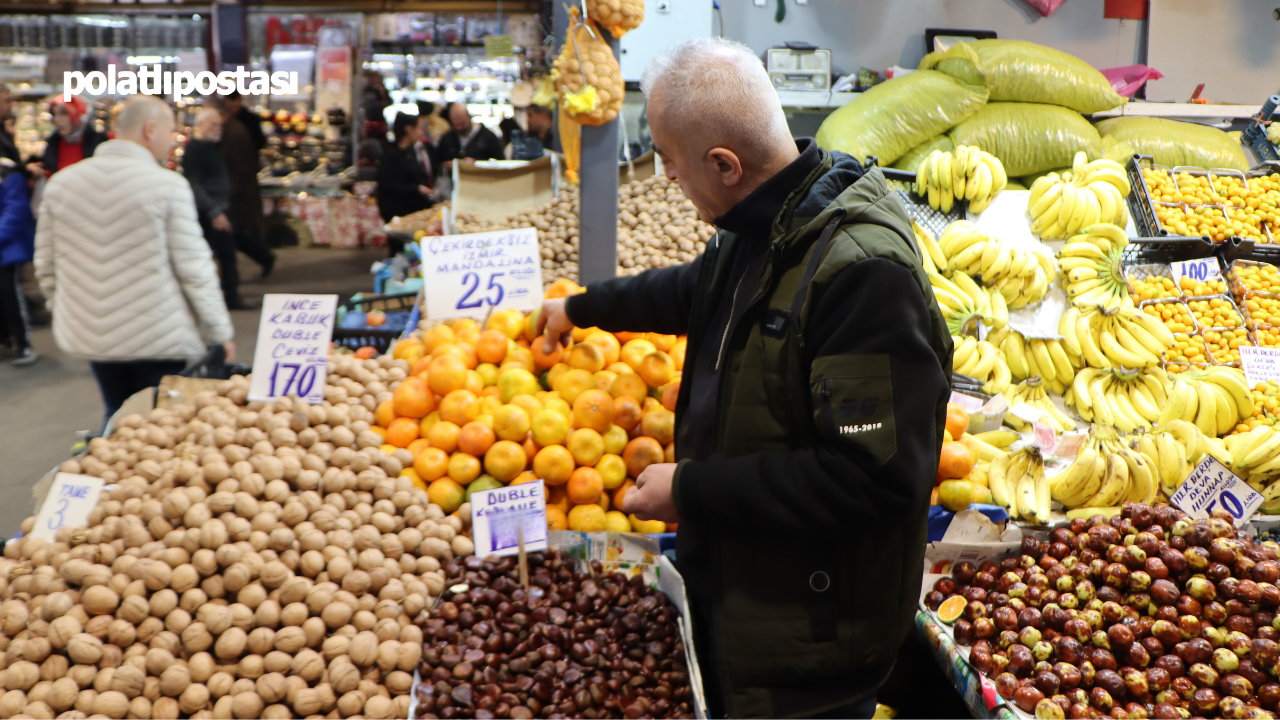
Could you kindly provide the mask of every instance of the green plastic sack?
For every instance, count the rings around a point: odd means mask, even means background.
[[[1243,171],[1249,170],[1247,158],[1241,145],[1219,129],[1194,123],[1147,117],[1122,117],[1104,120],[1097,125],[1098,132],[1119,142],[1127,143],[1138,153],[1152,156],[1156,163],[1171,167],[1183,165],[1205,168],[1222,168]]]
[[[1083,113],[1092,113],[1111,109],[1125,103],[1126,99],[1114,91],[1105,77],[1097,70],[1079,58],[1052,48],[1029,42],[1016,40],[983,39],[955,44],[945,52],[930,53],[922,59],[919,69],[936,69],[969,84],[984,84],[990,91],[989,101],[1035,102],[1065,106]]]
[[[917,169],[918,165],[934,151],[950,152],[954,150],[954,144],[947,135],[939,135],[916,146],[909,150],[892,164],[892,168],[905,170],[913,172]]]
[[[1137,154],[1133,146],[1127,142],[1119,140],[1112,136],[1102,136],[1103,157],[1114,161],[1125,167],[1133,155]]]
[[[1015,190],[1028,190],[1029,188],[1017,179],[1009,179],[1002,191]]]
[[[1101,156],[1101,141],[1097,131],[1077,112],[1055,105],[1004,102],[988,104],[972,116],[952,129],[949,134],[955,144],[976,146],[997,157],[1003,164],[1007,174],[1012,177],[1020,177],[1059,167],[1070,166],[1077,151],[1084,151],[1090,161]]]
[[[966,85],[946,74],[934,71],[920,71],[896,77],[874,86],[828,116],[817,132],[816,141],[823,148],[849,153],[860,161],[871,155],[876,156],[882,166],[890,165],[915,146],[946,131],[974,113],[986,103],[987,88]]]

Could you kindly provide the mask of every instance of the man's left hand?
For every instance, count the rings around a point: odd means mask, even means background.
[[[623,511],[635,515],[642,520],[659,520],[673,524],[680,520],[674,501],[672,492],[674,475],[677,465],[673,463],[659,463],[650,465],[643,470],[636,482],[636,486],[626,493],[623,499]]]

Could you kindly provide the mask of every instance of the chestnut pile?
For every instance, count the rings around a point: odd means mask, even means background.
[[[528,555],[529,590],[519,584],[516,558],[468,558],[446,561],[447,586],[427,623],[420,681],[415,690],[418,718],[564,718],[693,718],[693,699],[675,607],[636,576],[629,579],[618,573],[603,575],[599,562],[592,562],[592,574],[579,573],[556,550]]]
[[[968,603],[953,628],[957,643],[969,646],[972,666],[994,680],[998,692],[1021,709],[1042,718],[1184,718],[1188,717],[1271,718],[1280,706],[1280,621],[1275,617],[1280,600],[1280,545],[1237,532],[1225,512],[1205,520],[1192,520],[1174,507],[1129,503],[1114,518],[1074,519],[1069,528],[1053,529],[1048,542],[1025,536],[1020,557],[982,564],[960,563],[926,595],[926,605],[935,610],[947,597],[960,594]]]

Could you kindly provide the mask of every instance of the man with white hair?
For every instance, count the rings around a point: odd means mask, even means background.
[[[116,139],[101,144],[94,155],[51,176],[39,209],[35,247],[35,273],[53,316],[53,334],[61,351],[89,359],[103,398],[107,420],[132,393],[158,384],[162,376],[182,371],[188,359],[204,356],[207,344],[223,344],[228,361],[234,357],[234,330],[221,294],[211,252],[200,231],[191,187],[183,176],[163,167],[173,145],[174,115],[168,105],[153,96],[137,95],[126,100],[118,119]]]
[[[696,39],[674,47],[651,62],[642,79],[655,149],[702,217],[720,228],[704,254],[688,264],[592,284],[584,294],[544,302],[539,318],[548,352],[576,326],[689,335],[676,406],[675,462],[646,466],[621,508],[641,518],[678,522],[677,556],[692,602],[698,654],[712,717],[869,717],[901,643],[911,633],[920,587],[928,505],[942,444],[953,347],[924,272],[908,217],[878,169],[790,136],[779,101],[758,58],[745,46],[721,39]]]

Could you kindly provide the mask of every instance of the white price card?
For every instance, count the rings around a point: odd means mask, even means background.
[[[542,301],[541,254],[536,230],[532,228],[423,238],[421,244],[427,317],[434,320],[464,317],[483,318],[493,309],[506,308],[529,311],[538,307]]]
[[[542,480],[472,493],[469,498],[472,518],[472,534],[476,556],[516,554],[522,541],[526,552],[542,551],[548,547],[545,486]]]
[[[1241,345],[1238,349],[1240,353],[1242,367],[1247,385],[1251,388],[1255,387],[1257,383],[1280,379],[1280,348],[1266,348]]]
[[[54,541],[56,532],[63,527],[80,527],[87,524],[88,515],[95,506],[105,483],[104,479],[82,475],[58,472],[37,517],[31,536],[40,538],[50,542]]]
[[[266,401],[292,395],[314,404],[322,403],[326,379],[326,368],[336,313],[337,295],[268,294],[264,296],[248,397],[252,401]]]
[[[1044,416],[1045,412],[1026,403],[1020,402],[1009,410],[1010,413],[1027,422],[1033,423],[1039,420]]]
[[[1185,276],[1199,282],[1206,282],[1221,276],[1221,268],[1217,258],[1211,257],[1170,263],[1171,274],[1176,285],[1180,282],[1181,278]]]
[[[1208,518],[1214,510],[1223,509],[1231,515],[1237,527],[1244,524],[1264,501],[1264,497],[1253,489],[1213,457],[1207,455],[1171,497],[1171,502],[1194,519]]]

